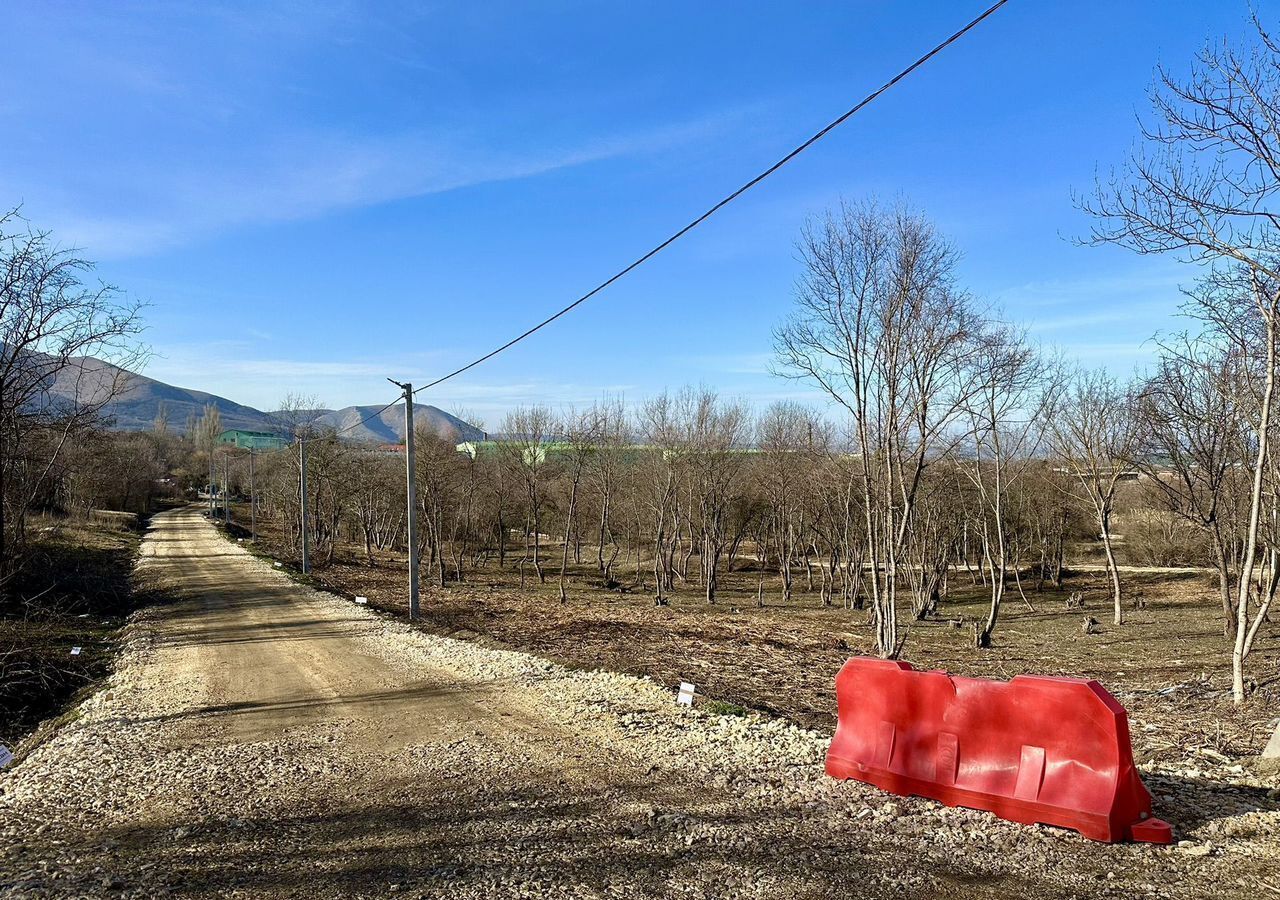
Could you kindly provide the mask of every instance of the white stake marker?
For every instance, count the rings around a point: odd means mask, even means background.
[[[13,753],[5,745],[0,745],[0,769],[3,769],[12,763],[14,759]]]
[[[685,682],[681,682],[678,692],[677,699],[677,705],[692,707],[693,703],[693,699],[696,692],[696,688],[693,684]]]
[[[82,650],[81,646],[75,646],[71,648],[70,654],[73,656],[77,656],[81,654]]]
[[[361,596],[357,596],[354,598],[354,602],[359,605],[368,605],[368,598]]]

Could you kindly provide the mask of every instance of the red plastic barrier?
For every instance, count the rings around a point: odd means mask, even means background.
[[[915,671],[908,663],[852,657],[837,676],[838,725],[827,756],[826,770],[832,777],[862,781],[896,793],[928,797],[949,805],[987,810],[1014,822],[1064,826],[1099,841],[1132,840],[1168,844],[1172,838],[1170,825],[1151,816],[1151,798],[1134,767],[1126,711],[1097,681],[1020,675],[1009,682],[956,677],[937,671]]]

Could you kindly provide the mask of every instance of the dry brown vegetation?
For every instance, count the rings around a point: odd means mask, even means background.
[[[116,635],[135,603],[129,578],[139,542],[135,516],[132,524],[39,517],[33,523],[26,564],[7,584],[13,601],[0,608],[0,742],[14,748],[19,740],[109,671]],[[71,656],[72,647],[82,647],[80,655]]]
[[[874,652],[875,633],[868,612],[823,605],[818,590],[808,591],[803,579],[785,602],[777,575],[766,576],[767,604],[757,607],[758,574],[748,565],[722,577],[720,603],[708,605],[696,585],[672,593],[667,606],[655,606],[650,596],[604,589],[589,564],[571,567],[566,602],[560,604],[557,584],[542,585],[494,562],[470,572],[464,581],[426,587],[422,603],[423,626],[439,633],[534,652],[576,667],[606,669],[650,676],[665,686],[692,680],[705,695],[827,730],[834,726],[834,676],[848,655]],[[953,673],[1003,678],[1028,673],[1096,678],[1120,698],[1131,714],[1135,750],[1140,760],[1175,761],[1203,747],[1236,759],[1260,752],[1280,701],[1280,641],[1269,635],[1256,651],[1261,679],[1248,704],[1233,704],[1215,580],[1209,570],[1169,572],[1125,569],[1126,590],[1131,606],[1124,626],[1100,625],[1096,633],[1084,634],[1083,618],[1110,609],[1110,579],[1100,565],[1066,575],[1062,589],[1028,590],[1030,604],[1010,603],[997,645],[988,653],[973,650],[973,629],[985,613],[990,591],[960,570],[952,579],[952,594],[939,617],[911,623],[903,657],[918,667],[942,668]],[[340,545],[331,564],[312,573],[315,582],[346,596],[367,596],[372,606],[407,616],[406,558],[379,553],[370,567],[360,546]],[[256,552],[290,561],[289,543],[277,525],[267,524]],[[1085,609],[1067,606],[1075,593],[1084,597]],[[248,511],[239,508],[235,519],[243,524]]]

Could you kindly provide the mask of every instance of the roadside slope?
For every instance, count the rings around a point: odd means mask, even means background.
[[[1082,893],[1190,897],[1236,894],[1236,881],[1269,871],[1280,820],[1275,804],[1242,794],[1237,819],[1250,826],[1203,857],[1145,846],[1103,847],[1061,830],[1013,826],[989,816],[830,781],[821,773],[822,736],[775,721],[712,716],[675,708],[670,694],[649,681],[610,673],[573,673],[526,654],[486,649],[426,634],[292,582],[217,535],[193,508],[156,516],[138,572],[180,598],[136,617],[116,674],[70,725],[0,780],[0,894],[19,896],[156,896],[359,897],[654,896],[827,897],[837,890],[867,896],[1065,897]]]

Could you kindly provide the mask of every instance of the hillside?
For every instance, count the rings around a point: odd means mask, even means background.
[[[92,397],[95,391],[119,378],[125,382],[124,392],[105,409],[117,429],[134,431],[152,429],[162,409],[171,431],[184,434],[190,421],[199,418],[208,403],[218,409],[224,427],[251,430],[279,431],[276,415],[203,391],[171,385],[139,374],[124,372],[115,366],[93,358],[79,360],[76,368],[62,373],[51,392],[63,398]],[[385,410],[378,416],[344,434],[348,440],[398,444],[404,437],[404,404],[398,404]],[[482,438],[483,434],[479,429],[433,406],[415,406],[415,422],[461,441]],[[379,410],[378,404],[316,411],[320,425],[345,429]]]
[[[378,405],[352,406],[337,410],[321,411],[319,423],[339,430],[353,428],[344,435],[354,440],[388,443],[398,443],[404,440],[404,404],[400,403],[386,409],[363,424],[357,425],[362,420],[377,413],[382,408]],[[415,404],[415,423],[418,428],[428,427],[440,436],[456,437],[458,441],[483,439],[484,435],[481,430],[448,413],[433,406]]]

